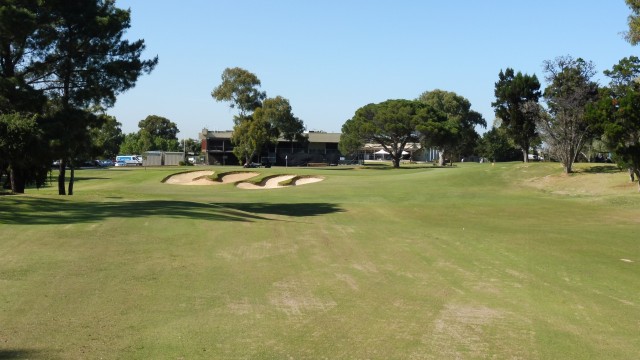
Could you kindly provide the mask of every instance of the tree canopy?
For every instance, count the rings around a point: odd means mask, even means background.
[[[529,149],[534,139],[538,136],[535,119],[527,116],[523,110],[522,105],[528,102],[538,103],[541,94],[540,89],[540,84],[535,74],[533,75],[522,74],[521,72],[515,73],[512,68],[507,68],[504,72],[500,70],[499,77],[499,81],[495,83],[495,95],[496,101],[492,103],[496,115],[501,121],[501,126],[505,129],[507,136],[513,140],[520,148],[523,154],[523,161],[528,163],[528,155]]]
[[[100,114],[98,117],[98,126],[89,130],[91,135],[94,150],[93,152],[95,156],[105,159],[111,159],[116,157],[119,152],[120,145],[124,139],[124,135],[121,129],[122,125],[115,117],[104,114]]]
[[[237,67],[232,68],[226,68],[221,75],[221,84],[214,88],[211,94],[216,101],[225,101],[229,102],[231,108],[238,108],[240,119],[244,118],[253,112],[257,108],[261,106],[262,102],[266,97],[266,93],[258,90],[261,83],[256,75],[244,69]]]
[[[368,104],[358,109],[352,118],[346,121],[342,128],[341,143],[345,142],[340,148],[354,148],[357,144],[362,145],[368,142],[379,144],[386,151],[390,154],[394,167],[399,167],[402,154],[407,144],[419,142],[420,138],[418,127],[425,126],[430,121],[442,120],[444,115],[425,104],[417,101],[399,99],[397,100],[389,100],[376,104]]]
[[[61,195],[65,194],[65,172],[68,163],[72,169],[68,192],[72,195],[73,179],[73,163],[78,155],[87,151],[91,133],[87,127],[100,126],[91,109],[95,106],[109,107],[113,105],[117,95],[133,87],[139,76],[151,72],[158,62],[157,57],[143,61],[140,56],[145,47],[143,39],[131,42],[122,38],[130,25],[130,11],[116,7],[114,0],[92,0],[71,2],[60,0],[13,0],[0,3],[0,66],[0,112],[9,113],[42,114],[38,123],[51,143],[51,153],[61,158],[58,188]]]
[[[289,100],[281,96],[277,96],[274,98],[267,98],[263,101],[262,106],[255,110],[254,115],[254,119],[262,119],[270,123],[274,142],[276,142],[280,136],[292,144],[294,140],[302,140],[303,134],[305,127],[303,121],[294,115]]]
[[[625,0],[627,5],[632,12],[628,18],[628,26],[629,30],[625,33],[625,37],[628,42],[633,45],[637,45],[640,41],[640,0]]]
[[[603,135],[602,139],[614,154],[614,158],[619,165],[629,169],[632,181],[638,178],[638,188],[640,192],[640,85],[637,80],[640,76],[640,61],[639,57],[632,56],[621,60],[612,70],[604,72],[607,76],[611,78],[610,87],[600,90],[601,96],[596,106],[592,107],[590,114],[596,122],[598,129]]]
[[[564,56],[551,60],[545,61],[544,66],[547,81],[550,85],[545,89],[544,96],[548,106],[549,116],[542,116],[538,119],[543,139],[549,147],[550,153],[563,164],[565,173],[572,173],[572,165],[583,146],[590,138],[591,127],[586,117],[586,112],[589,105],[596,100],[598,93],[598,85],[590,79],[595,75],[595,68],[593,64],[580,58],[575,59],[570,56]]]
[[[39,187],[44,184],[49,168],[50,162],[49,157],[45,155],[43,133],[38,124],[35,116],[25,117],[16,112],[9,114],[0,114],[0,176],[5,168],[10,170],[9,177],[11,189],[14,193],[23,193],[25,189],[25,184],[34,184]]]
[[[431,121],[419,127],[424,145],[438,148],[440,151],[440,166],[444,163],[445,155],[454,152],[461,153],[473,151],[479,136],[475,130],[476,126],[486,127],[486,123],[481,114],[471,109],[471,103],[465,98],[453,92],[438,90],[424,92],[417,100],[426,104],[445,115],[440,121]]]
[[[302,120],[294,116],[288,99],[281,96],[273,98],[267,98],[266,93],[258,90],[261,83],[256,75],[244,69],[236,67],[225,69],[221,77],[222,83],[213,89],[211,96],[217,101],[229,101],[231,108],[238,108],[239,114],[234,117],[234,127],[231,141],[234,145],[234,155],[245,164],[250,163],[255,155],[270,142],[277,142],[279,135],[291,142],[295,139],[303,140],[302,134],[305,128]]]

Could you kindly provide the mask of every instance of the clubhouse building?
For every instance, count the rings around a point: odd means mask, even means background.
[[[317,131],[312,131],[305,133],[306,141],[290,141],[281,138],[274,144],[270,144],[253,160],[263,164],[268,163],[273,165],[304,166],[312,164],[334,165],[348,163],[353,163],[363,160],[385,160],[390,159],[379,144],[366,144],[358,153],[357,159],[347,159],[338,149],[341,133],[329,133]],[[199,135],[202,146],[201,152],[204,157],[204,163],[208,165],[242,165],[233,153],[234,146],[231,141],[232,131],[210,131],[204,128]],[[420,144],[407,144],[406,152],[403,156],[406,160],[431,162],[438,157],[437,149],[423,149]]]

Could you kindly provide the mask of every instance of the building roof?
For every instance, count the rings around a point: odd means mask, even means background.
[[[308,138],[311,143],[339,143],[341,135],[341,133],[334,133],[314,132],[310,132],[306,134]]]
[[[310,132],[305,134],[311,143],[339,143],[341,134],[342,133]],[[233,131],[209,131],[205,128],[200,135],[200,139],[229,139],[232,137]],[[280,137],[279,141],[287,141]]]

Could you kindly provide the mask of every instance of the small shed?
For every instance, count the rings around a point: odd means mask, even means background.
[[[164,165],[168,165],[169,166],[173,165],[176,166],[180,164],[180,162],[184,161],[185,157],[183,152],[164,152]]]
[[[163,152],[161,151],[148,151],[143,154],[143,166],[159,166],[163,165]]]

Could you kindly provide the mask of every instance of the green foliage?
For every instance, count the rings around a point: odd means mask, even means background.
[[[625,0],[626,3],[632,12],[632,13],[628,18],[628,25],[629,31],[625,35],[626,40],[632,45],[637,45],[640,41],[640,0]]]
[[[115,117],[104,114],[101,114],[97,116],[99,125],[90,129],[90,134],[93,145],[93,153],[96,157],[106,159],[113,159],[118,155],[120,146],[124,139],[124,135],[121,129],[122,124],[117,121]]]
[[[256,75],[242,68],[236,67],[234,68],[226,68],[221,76],[222,83],[212,90],[211,96],[217,101],[225,101],[230,102],[230,107],[235,108],[237,107],[240,113],[240,117],[239,122],[243,118],[251,114],[256,108],[260,107],[266,96],[266,92],[260,92],[257,88],[262,84]]]
[[[598,85],[591,80],[595,73],[595,68],[592,62],[588,62],[580,58],[575,59],[570,56],[565,56],[543,62],[549,85],[545,90],[544,94],[549,110],[549,116],[543,116],[539,122],[543,139],[548,144],[551,155],[562,163],[566,173],[570,173],[575,160],[585,143],[593,139],[593,128],[587,118],[586,114],[590,104],[597,100],[598,92]]]
[[[404,100],[388,100],[382,103],[366,105],[358,109],[353,117],[345,122],[342,127],[341,148],[352,151],[356,145],[369,142],[379,144],[391,155],[394,167],[399,167],[402,152],[408,143],[416,143],[420,141],[419,129],[426,129],[428,122],[441,120],[444,115],[438,111],[425,104],[418,101]]]
[[[271,123],[262,118],[255,119],[247,118],[236,123],[233,130],[233,134],[231,140],[234,145],[233,153],[242,164],[250,163],[258,151],[262,149],[272,138],[273,130]]]
[[[279,136],[281,136],[290,142],[302,136],[305,129],[303,122],[293,114],[292,109],[287,99],[280,96],[273,98],[266,98],[262,103],[261,107],[255,109],[253,116],[256,119],[264,119],[270,123],[273,130],[274,140],[275,142]]]
[[[540,84],[535,74],[531,75],[523,74],[519,72],[516,74],[512,68],[507,68],[503,73],[502,69],[499,74],[499,80],[495,84],[495,95],[496,101],[492,103],[497,118],[501,119],[501,126],[506,130],[506,134],[519,146],[523,154],[523,161],[528,162],[528,152],[531,145],[538,136],[535,119],[525,115],[522,107],[524,103],[532,102],[537,104],[541,95],[540,90]]]
[[[159,116],[155,115],[149,115],[143,120],[139,121],[138,126],[141,132],[149,136],[153,139],[156,138],[160,138],[169,141],[173,140],[177,140],[177,134],[179,131],[177,126],[175,123],[164,117]]]
[[[349,120],[344,123],[341,130],[341,135],[339,144],[338,144],[340,152],[345,155],[356,157],[358,156],[358,151],[364,146],[367,139],[360,136],[359,128],[359,123],[354,121]]]
[[[65,194],[65,169],[68,162],[72,167],[68,193],[72,195],[74,162],[95,153],[91,143],[99,137],[101,123],[89,109],[95,106],[109,107],[113,105],[117,95],[133,87],[139,76],[151,72],[158,62],[157,57],[149,60],[141,60],[141,54],[145,47],[143,40],[131,41],[122,39],[130,24],[130,12],[116,7],[114,0],[65,1],[13,0],[0,2],[0,112],[9,112],[37,113],[42,115],[44,130],[51,146],[49,153],[62,159],[58,187],[60,195]],[[116,144],[111,145],[107,152],[112,152]],[[45,96],[48,101],[45,109]]]
[[[603,140],[614,154],[614,158],[620,166],[627,168],[634,174],[639,181],[638,185],[640,191],[640,84],[636,81],[640,73],[640,61],[637,57],[623,58],[612,70],[605,73],[611,80],[610,88],[601,91],[601,97],[596,106],[592,107],[590,114],[592,121],[596,122],[597,128],[603,135]]]
[[[179,147],[180,149],[184,149],[187,154],[191,154],[198,155],[201,153],[201,147],[202,149],[201,143],[199,140],[195,139],[187,138],[189,139],[181,139],[179,142]]]
[[[182,150],[179,142],[177,138],[178,129],[176,124],[168,119],[157,115],[150,115],[138,123],[139,131],[136,139],[132,139],[131,143],[127,144],[126,149],[137,149],[137,152],[122,152],[120,153],[141,154],[147,151],[178,151]]]
[[[446,154],[455,153],[459,156],[464,155],[470,155],[477,143],[479,136],[475,130],[476,126],[486,127],[486,123],[481,114],[475,111],[471,110],[471,104],[467,99],[455,93],[441,90],[426,91],[417,99],[445,115],[437,120],[429,122],[425,125],[419,128],[422,135],[422,141],[426,147],[437,147],[441,152],[440,166]]]
[[[484,133],[482,137],[478,142],[476,150],[479,155],[488,159],[491,161],[503,162],[508,161],[515,161],[522,157],[519,149],[513,145],[512,141],[508,137],[504,128],[494,127],[492,129]]]
[[[0,114],[0,173],[8,170],[12,192],[17,193],[24,193],[26,185],[34,184],[38,187],[43,186],[50,168],[51,160],[47,153],[43,133],[38,124],[35,116],[27,116],[16,113]]]
[[[157,57],[149,60],[141,60],[141,54],[145,47],[143,39],[131,42],[123,39],[124,33],[130,26],[130,11],[117,8],[114,0],[92,0],[78,2],[56,1],[45,2],[45,8],[49,13],[50,25],[42,29],[41,34],[53,40],[42,61],[37,64],[37,71],[31,79],[53,99],[58,100],[63,107],[71,106],[82,108],[92,105],[113,106],[116,95],[133,87],[139,76],[150,73],[158,62]]]
[[[52,40],[46,36],[40,36],[39,32],[47,25],[47,12],[41,5],[41,1],[35,0],[15,0],[0,2],[0,112],[5,113],[16,112],[41,112],[45,102],[45,98],[40,91],[36,90],[28,80],[33,74],[44,50],[49,46]]]

